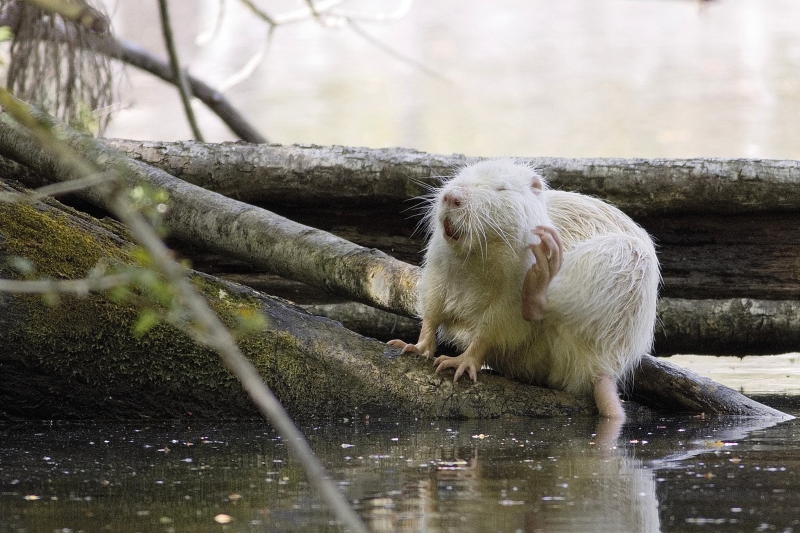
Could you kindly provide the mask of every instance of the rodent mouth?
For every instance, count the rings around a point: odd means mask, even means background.
[[[461,237],[460,233],[455,226],[450,220],[449,218],[445,218],[443,222],[443,227],[445,236],[453,240],[457,240]]]

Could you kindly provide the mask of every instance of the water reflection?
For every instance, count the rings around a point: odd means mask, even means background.
[[[666,531],[700,523],[718,531],[750,530],[762,523],[790,526],[792,509],[800,509],[800,491],[791,491],[800,457],[787,443],[797,438],[798,426],[794,421],[775,426],[755,420],[680,418],[628,422],[623,428],[596,425],[594,418],[549,420],[509,419],[487,421],[351,420],[305,428],[316,450],[373,531],[546,532],[570,531],[637,532]],[[72,530],[160,531],[340,531],[281,442],[262,422],[214,424],[0,426],[0,532]],[[233,518],[226,526],[215,521],[221,514]]]

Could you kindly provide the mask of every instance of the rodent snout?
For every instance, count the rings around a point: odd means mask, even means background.
[[[463,198],[459,195],[454,192],[449,192],[444,195],[442,200],[444,204],[448,207],[455,208],[461,207],[463,202]]]

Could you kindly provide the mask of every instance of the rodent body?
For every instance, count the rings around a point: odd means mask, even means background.
[[[463,351],[462,356],[436,358],[437,371],[451,367],[456,369],[455,380],[466,370],[473,379],[483,363],[511,378],[581,394],[593,392],[602,415],[624,417],[615,385],[626,377],[652,346],[660,274],[653,244],[646,232],[618,209],[599,200],[581,194],[549,190],[541,177],[528,167],[509,160],[489,160],[466,167],[440,189],[427,217],[430,233],[420,285],[420,310],[424,323],[418,344],[390,341],[395,346],[430,357],[435,354],[437,334]]]

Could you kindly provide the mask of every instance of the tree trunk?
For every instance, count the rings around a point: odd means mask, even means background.
[[[115,418],[185,416],[249,416],[255,413],[242,390],[213,353],[192,343],[190,339],[170,326],[161,324],[139,338],[131,333],[138,314],[129,304],[113,302],[99,293],[80,298],[62,295],[54,306],[37,297],[0,293],[0,338],[4,338],[4,349],[0,355],[0,418]],[[594,411],[592,400],[512,381],[483,372],[478,383],[452,383],[449,376],[435,375],[429,361],[406,355],[378,341],[360,336],[327,319],[312,316],[286,301],[273,299],[248,288],[196,273],[192,278],[227,324],[235,324],[242,310],[258,310],[268,318],[265,329],[241,335],[242,349],[293,416],[301,419],[396,415],[427,417],[494,417],[506,415],[541,416],[586,414]],[[125,231],[112,222],[103,223],[63,206],[52,199],[32,205],[0,203],[0,265],[10,256],[26,256],[36,263],[39,277],[79,277],[102,259],[108,263],[131,262]],[[722,386],[698,396],[693,383],[707,390],[708,381],[686,372],[682,377],[688,396],[669,392],[669,407],[691,406],[692,410],[780,417],[784,414],[752,401]],[[658,361],[636,377],[637,390],[661,379]]]

